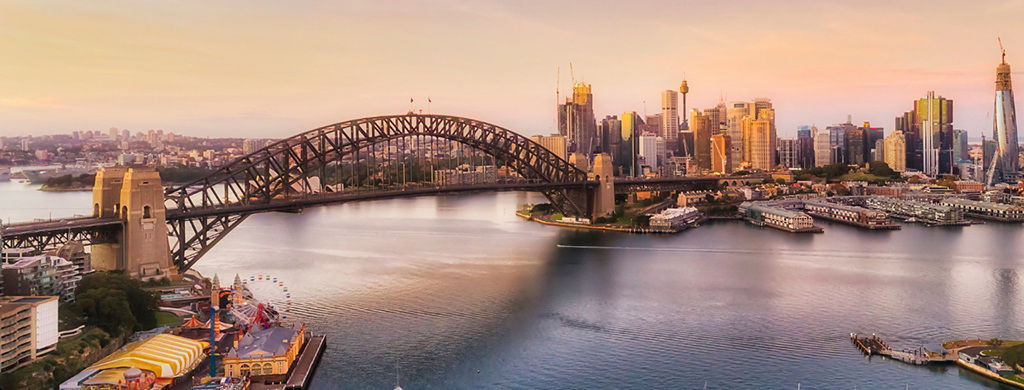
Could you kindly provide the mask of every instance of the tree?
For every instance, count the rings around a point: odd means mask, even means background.
[[[892,170],[886,162],[882,161],[874,161],[869,164],[867,171],[870,174],[882,177],[891,178],[899,178],[900,174]]]
[[[921,179],[917,176],[912,176],[906,181],[910,184],[919,184],[921,183]]]
[[[159,306],[159,297],[154,293],[143,289],[141,282],[121,273],[94,273],[86,276],[80,281],[76,291],[76,297],[75,310],[86,316],[86,323],[100,326],[108,320],[107,316],[112,316],[121,322],[126,319],[116,314],[121,307],[107,297],[114,296],[127,306],[131,320],[125,322],[131,325],[126,330],[134,330],[151,329],[157,325],[156,312]],[[115,331],[118,327],[108,328],[103,328],[115,336],[122,334]]]
[[[774,181],[779,185],[784,185],[786,184],[786,180],[782,178],[778,178]]]
[[[124,291],[106,288],[96,288],[84,291],[76,296],[75,306],[87,319],[86,324],[97,326],[112,335],[119,336],[131,331],[137,326],[137,321],[129,305],[127,295]]]

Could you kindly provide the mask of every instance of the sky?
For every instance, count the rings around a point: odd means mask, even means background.
[[[677,90],[684,75],[689,85],[687,108],[710,108],[722,100],[773,99],[779,136],[793,136],[800,125],[843,123],[850,114],[855,124],[868,121],[891,132],[894,119],[930,90],[954,101],[954,127],[967,130],[973,138],[991,133],[995,69],[1001,58],[997,37],[1001,37],[1018,86],[1024,65],[1024,0],[840,1],[674,1],[433,0],[429,1],[359,0],[332,2],[237,0],[207,1],[36,1],[0,0],[0,136],[35,135],[115,128],[142,131],[155,129],[195,136],[262,138],[281,138],[324,125],[362,117],[405,113],[412,107],[430,112],[475,118],[530,135],[556,132],[556,84],[564,97],[575,79],[592,85],[597,118],[632,111],[651,114],[659,112],[661,90]]]

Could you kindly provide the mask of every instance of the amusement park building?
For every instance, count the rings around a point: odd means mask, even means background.
[[[224,364],[226,376],[253,376],[282,375],[287,374],[305,341],[305,325],[296,324],[292,327],[273,327],[265,329],[251,331],[241,338],[235,347],[230,350],[224,359]]]

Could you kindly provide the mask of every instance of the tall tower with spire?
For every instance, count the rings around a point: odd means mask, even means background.
[[[1019,177],[1018,148],[1018,138],[1015,114],[1015,109],[1011,78],[1011,70],[1009,65],[1005,60],[1005,50],[1002,50],[1002,62],[997,67],[997,72],[994,111],[993,138],[997,143],[997,147],[994,170],[992,172],[991,182],[1015,183]],[[1000,47],[1002,49],[1001,40]]]

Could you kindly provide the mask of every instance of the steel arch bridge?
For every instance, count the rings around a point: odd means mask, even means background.
[[[586,173],[537,143],[510,130],[488,123],[463,117],[409,113],[405,115],[381,116],[350,120],[318,128],[276,142],[226,165],[207,176],[187,184],[165,190],[167,223],[173,261],[182,270],[190,268],[215,244],[251,214],[270,211],[295,211],[304,207],[359,200],[474,191],[515,190],[539,191],[549,198],[554,206],[567,215],[589,215],[596,181],[589,181]],[[344,159],[359,161],[361,152],[383,142],[422,136],[448,140],[471,147],[500,161],[516,177],[485,184],[420,188],[402,188],[356,193],[334,191],[321,185],[320,179]]]

